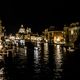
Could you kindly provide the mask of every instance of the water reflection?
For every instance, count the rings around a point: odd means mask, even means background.
[[[56,67],[55,74],[55,78],[61,78],[62,76],[62,74],[61,74],[63,70],[62,67],[63,60],[62,62],[63,57],[62,53],[62,49],[60,45],[55,45],[55,63]]]
[[[49,53],[48,48],[48,43],[44,43],[44,61],[46,65],[48,62]]]
[[[4,56],[0,55],[0,80],[4,80],[4,62],[3,57]]]
[[[62,56],[61,52],[60,45],[56,45],[55,54],[56,52],[55,57],[56,67],[57,69],[61,67],[62,60]]]
[[[38,41],[36,46],[34,46],[34,63],[37,65],[41,64],[39,63],[40,59],[41,48],[40,41],[39,43]]]
[[[39,79],[40,74],[39,76],[40,70],[40,58],[41,48],[40,43],[37,43],[36,47],[35,45],[34,48],[34,74],[33,78],[35,79]]]
[[[13,77],[13,74],[12,73],[14,72],[15,79],[13,80],[15,80],[17,75],[20,75],[17,77],[22,77],[22,80],[24,75],[25,76],[27,80],[29,77],[29,80],[30,80],[31,77],[31,80],[40,80],[44,79],[49,80],[54,80],[61,79],[63,75],[63,70],[62,66],[63,64],[63,60],[64,48],[61,47],[61,45],[55,45],[47,43],[48,42],[43,43],[37,42],[36,45],[32,43],[29,43],[27,47],[25,47],[25,51],[23,53],[22,49],[23,50],[22,48],[20,53],[17,53],[16,57],[14,58],[10,56],[9,59],[7,56],[5,60],[7,68],[8,76],[11,77],[9,76]],[[19,55],[22,54],[26,56]],[[26,75],[27,72],[27,77]],[[15,71],[16,69],[16,73]],[[22,76],[20,76],[21,74]],[[12,77],[11,79],[13,79]]]
[[[39,63],[40,55],[38,47],[34,47],[34,62],[37,66]]]

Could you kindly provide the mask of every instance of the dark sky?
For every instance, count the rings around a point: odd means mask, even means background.
[[[78,14],[76,16],[75,12],[78,13],[79,9],[75,9],[77,8],[73,7],[74,5],[71,7],[70,5],[72,4],[68,3],[66,5],[66,2],[60,0],[58,1],[56,0],[52,2],[48,1],[43,2],[43,1],[40,0],[39,2],[39,0],[35,1],[33,1],[35,0],[31,1],[30,0],[26,2],[20,1],[19,2],[13,1],[7,2],[7,1],[2,3],[4,4],[2,6],[1,4],[0,11],[1,9],[0,14],[2,15],[0,15],[3,22],[3,24],[6,28],[8,32],[16,32],[22,23],[23,24],[25,25],[23,26],[29,26],[33,28],[31,29],[35,32],[41,32],[41,30],[43,30],[48,27],[51,26],[55,26],[59,28],[62,28],[64,24],[65,24],[75,21],[73,22],[77,21],[80,21],[79,17],[80,17]]]

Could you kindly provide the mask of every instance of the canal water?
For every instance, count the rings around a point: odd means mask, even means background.
[[[12,54],[12,52],[9,52],[8,58],[5,54],[4,59],[5,60],[0,61],[0,73],[1,75],[1,71],[3,75],[0,76],[0,80],[44,80],[42,79],[49,80],[67,80],[71,79],[72,80],[72,79],[77,80],[78,77],[79,79],[80,69],[80,51],[78,50],[73,51],[75,52],[66,51],[65,47],[64,47],[61,45],[54,44],[54,45],[51,43],[42,43],[38,42],[35,44],[34,44],[30,42],[26,44],[27,48],[26,55],[25,54],[22,50],[21,52],[22,49],[17,52],[16,51],[16,56],[13,57]]]

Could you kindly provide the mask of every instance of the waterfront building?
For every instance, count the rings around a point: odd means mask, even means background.
[[[37,41],[37,37],[39,37],[39,35],[37,34],[32,34],[31,37],[31,41],[33,42]]]
[[[69,27],[64,26],[64,37],[66,41],[66,43],[70,46],[74,47],[74,44],[77,39],[78,39],[80,27],[79,28],[79,23],[77,22],[75,23],[71,23],[69,26]]]
[[[20,37],[20,39],[24,39],[25,31],[26,33],[24,26],[22,24],[18,32],[18,33]]]
[[[64,31],[63,36],[64,34],[64,39],[67,46],[69,43],[69,31],[67,26],[65,24],[63,29]]]
[[[26,34],[31,34],[31,28],[28,28],[27,26],[26,30]]]
[[[31,33],[32,35],[31,28],[28,28],[27,26],[25,34],[25,39],[26,41],[31,39]]]
[[[79,34],[80,26],[79,28],[78,23],[73,23],[75,24],[70,24],[69,31],[69,41],[74,42],[77,40]]]
[[[15,39],[18,40],[20,39],[20,36],[17,32],[15,35]]]
[[[59,44],[64,42],[64,32],[61,30],[59,31],[54,28],[54,25],[52,28],[52,26],[49,28],[44,30],[46,31],[43,32],[44,38],[44,40],[53,41],[55,43],[59,43]]]
[[[44,36],[44,40],[47,40],[48,38],[48,28],[44,30],[43,34]]]
[[[21,39],[30,40],[30,37],[32,33],[31,32],[31,28],[26,27],[28,28],[25,29],[22,24],[18,32],[19,35],[17,36]]]

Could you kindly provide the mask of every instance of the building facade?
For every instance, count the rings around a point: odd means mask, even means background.
[[[43,31],[44,36],[44,40],[53,41],[55,43],[59,43],[64,42],[64,32],[62,31],[58,31],[54,29],[50,29],[49,31],[49,29],[45,29],[44,33]]]
[[[74,47],[74,44],[76,40],[77,40],[80,33],[79,31],[80,31],[79,23],[77,22],[78,23],[73,23],[68,26],[70,27],[66,27],[65,25],[64,30],[64,37],[67,45],[68,44],[70,46]]]

